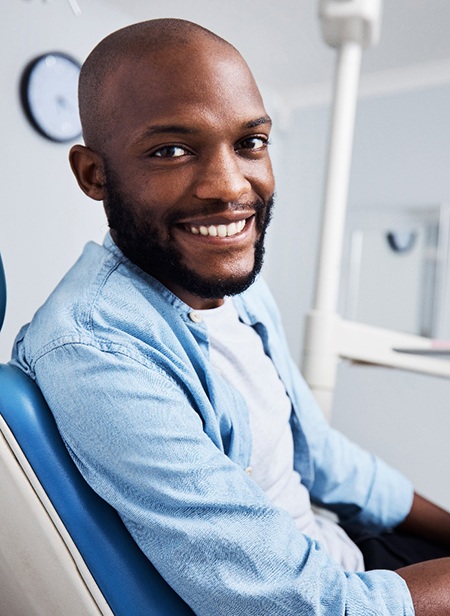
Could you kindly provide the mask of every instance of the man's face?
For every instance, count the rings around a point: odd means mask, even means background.
[[[267,149],[270,122],[253,79],[238,54],[225,47],[203,44],[180,50],[169,49],[167,53],[123,64],[115,81],[114,94],[119,102],[114,108],[114,127],[107,145],[105,176],[105,206],[114,239],[129,258],[159,280],[189,305],[199,308],[215,305],[222,296],[240,292],[252,282],[262,263],[264,231],[267,226],[274,187],[272,171]]]

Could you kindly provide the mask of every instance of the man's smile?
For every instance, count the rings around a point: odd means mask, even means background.
[[[243,231],[246,225],[248,218],[246,218],[226,224],[217,224],[201,225],[187,224],[183,227],[191,233],[195,235],[199,235],[207,237],[218,237],[222,238],[235,236]]]

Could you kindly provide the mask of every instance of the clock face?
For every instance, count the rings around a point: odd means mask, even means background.
[[[65,142],[73,140],[81,135],[81,127],[78,109],[77,91],[80,66],[78,62],[65,54],[54,52],[40,56],[28,65],[23,74],[21,85],[21,97],[25,112],[29,120],[41,135],[53,141],[60,142]]]

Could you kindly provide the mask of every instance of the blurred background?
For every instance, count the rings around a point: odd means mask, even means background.
[[[275,123],[272,151],[277,183],[277,207],[268,242],[265,276],[278,301],[294,359],[301,365],[304,316],[312,302],[321,213],[321,202],[335,52],[321,41],[316,0],[226,0],[164,0],[77,0],[2,0],[0,43],[3,53],[0,127],[2,144],[0,219],[0,246],[7,277],[9,293],[6,319],[0,342],[0,361],[7,361],[16,332],[31,317],[90,240],[101,242],[107,229],[101,204],[87,199],[77,187],[66,158],[71,144],[58,144],[41,137],[28,122],[20,103],[19,84],[26,65],[42,53],[60,51],[82,62],[96,43],[111,31],[134,22],[157,17],[178,17],[195,21],[227,39],[240,50],[253,70]],[[341,314],[365,322],[440,338],[450,338],[450,294],[447,241],[450,194],[450,3],[446,0],[385,0],[380,44],[364,52],[355,137],[341,296]],[[331,423],[354,439],[379,454],[408,474],[424,494],[450,508],[450,485],[446,477],[450,462],[450,380],[378,368],[341,364]],[[393,246],[392,237],[405,245],[403,251]]]

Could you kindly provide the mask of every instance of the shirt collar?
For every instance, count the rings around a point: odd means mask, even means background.
[[[149,285],[161,295],[172,305],[181,312],[186,315],[192,312],[192,308],[186,304],[158,280],[143,270],[124,255],[111,236],[110,232],[108,230],[103,242],[103,246],[109,251],[121,262],[129,268],[138,273],[140,277],[145,278]]]

